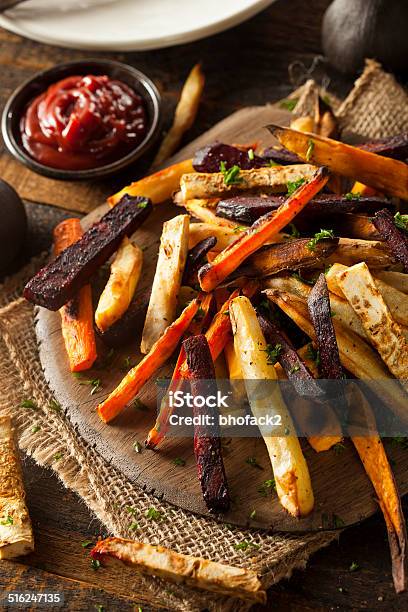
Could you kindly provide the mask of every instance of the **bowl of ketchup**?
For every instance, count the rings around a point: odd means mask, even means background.
[[[110,175],[126,167],[144,155],[156,139],[160,127],[161,103],[159,92],[153,82],[144,74],[131,66],[113,61],[96,59],[73,62],[56,66],[36,75],[18,88],[9,99],[4,109],[2,119],[2,134],[6,147],[12,155],[31,169],[41,174],[52,178],[69,180],[90,179]]]

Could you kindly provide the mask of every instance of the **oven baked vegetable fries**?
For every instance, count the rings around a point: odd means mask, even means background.
[[[323,406],[327,420],[307,442],[315,452],[326,453],[345,436],[349,436],[372,484],[385,519],[390,545],[395,591],[404,591],[406,534],[398,489],[378,429],[371,396],[350,379],[375,383],[375,394],[391,417],[408,426],[408,167],[406,163],[407,134],[354,147],[332,139],[336,126],[333,116],[320,100],[311,116],[299,118],[291,128],[268,126],[280,142],[263,151],[257,145],[211,143],[196,152],[195,156],[132,183],[110,198],[111,211],[81,238],[78,222],[66,223],[72,234],[67,242],[60,239],[59,256],[27,284],[25,295],[30,300],[51,309],[62,309],[62,327],[73,369],[96,359],[91,346],[93,315],[89,284],[101,265],[111,259],[111,277],[102,294],[95,316],[101,342],[119,348],[126,340],[141,341],[145,356],[125,374],[122,380],[97,409],[100,419],[110,424],[173,354],[177,358],[168,388],[146,437],[145,448],[160,451],[170,443],[167,436],[173,411],[171,394],[188,384],[195,398],[215,388],[220,358],[226,357],[230,379],[241,383],[233,398],[248,399],[248,410],[257,418],[281,506],[296,522],[314,511],[314,494],[307,461],[296,433],[295,423],[304,427],[311,423],[310,398]],[[227,459],[224,466],[218,429],[195,423],[194,451],[203,498],[210,512],[227,512],[230,506]],[[112,537],[94,547],[95,558],[116,558],[145,570],[191,581],[190,562],[200,574],[203,561],[175,555],[170,551]],[[157,263],[145,261],[128,239],[147,217],[153,206],[169,200],[185,210],[164,223]],[[158,155],[168,156],[195,115],[203,83],[197,66],[186,83],[173,126]],[[86,324],[77,329],[89,343],[75,366],[73,343],[77,328],[66,318],[72,298],[79,292],[87,306]],[[256,600],[262,599],[256,577],[245,575],[237,581],[237,594]],[[344,426],[343,408],[357,417],[364,430]],[[283,420],[274,427],[265,425],[259,417],[276,414]],[[275,381],[290,380],[293,390],[283,396]],[[229,592],[229,576],[213,564],[220,572],[222,592]],[[327,393],[325,379],[338,386],[337,399]],[[294,413],[290,396],[305,409],[300,417]],[[197,416],[216,412],[194,406],[192,413]],[[343,377],[347,378],[352,392],[343,392]],[[178,574],[173,561],[182,564]],[[206,588],[216,588],[211,578]]]

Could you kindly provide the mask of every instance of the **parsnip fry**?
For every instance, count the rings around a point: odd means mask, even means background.
[[[256,222],[231,245],[217,256],[212,263],[202,268],[199,272],[199,279],[201,287],[204,291],[210,291],[214,288],[235,270],[246,258],[257,250],[293,220],[296,215],[305,207],[310,199],[323,188],[328,179],[328,174],[325,168],[320,168],[315,173],[312,179],[307,183],[303,184],[279,207],[277,211],[263,216]]]
[[[198,242],[210,236],[216,236],[217,242],[213,250],[217,252],[221,251],[234,242],[243,233],[244,229],[237,225],[235,229],[228,227],[224,227],[207,223],[190,223],[189,242],[189,249],[195,246]]]
[[[246,170],[241,170],[234,178],[229,180],[226,173],[185,173],[180,180],[181,195],[184,202],[197,198],[218,198],[232,193],[245,191],[266,193],[270,194],[287,192],[288,183],[298,181],[302,179],[309,181],[314,176],[315,168],[308,164],[297,164],[299,165],[269,167]]]
[[[191,158],[168,167],[144,178],[132,183],[108,199],[109,206],[113,206],[117,204],[125,194],[136,196],[141,196],[149,198],[154,205],[164,202],[170,199],[173,193],[178,190],[181,176],[186,173],[194,171]]]
[[[380,280],[384,283],[405,294],[408,294],[408,274],[400,272],[390,271],[375,271],[374,275],[376,280]]]
[[[34,541],[31,523],[26,504],[22,473],[18,451],[11,420],[8,416],[0,417],[0,559],[9,559],[30,553],[34,550]]]
[[[284,147],[296,154],[307,162],[327,167],[335,173],[366,184],[382,192],[408,200],[408,165],[395,159],[387,158],[341,142],[311,133],[306,133],[271,124],[268,128]]]
[[[338,246],[332,254],[327,257],[327,263],[341,263],[348,266],[353,265],[364,260],[370,268],[380,269],[395,265],[396,261],[392,255],[390,254],[385,242],[379,241],[366,240],[347,238],[340,238]]]
[[[366,264],[360,263],[338,274],[337,281],[342,291],[360,319],[368,337],[371,343],[376,349],[394,376],[399,379],[408,380],[408,344],[399,325],[394,321],[387,306],[384,301]]]
[[[153,345],[173,321],[176,313],[177,301],[188,250],[189,215],[180,215],[163,224],[159,253],[154,280],[152,286],[151,294],[143,331],[141,345],[141,353],[148,353]]]
[[[260,422],[260,430],[270,457],[278,495],[282,506],[291,514],[298,517],[305,516],[311,512],[314,504],[314,500],[308,468],[297,437],[294,433],[294,425],[282,398],[280,391],[276,386],[271,395],[270,388],[263,397],[260,393],[254,394],[251,387],[254,379],[278,380],[274,366],[269,364],[266,351],[267,345],[258,322],[256,314],[248,298],[242,296],[234,299],[230,306],[231,318],[234,336],[235,351],[240,357],[241,367],[246,383],[248,397],[253,414],[259,419],[268,415],[277,414],[281,416],[283,431],[289,434],[277,436],[273,427],[263,426]]]
[[[123,315],[128,308],[132,299],[139,280],[142,268],[143,258],[143,252],[137,245],[133,245],[126,237],[119,248],[111,265],[111,270],[109,279],[99,299],[98,305],[95,314],[95,322],[99,329],[104,332]]]
[[[111,563],[116,560],[134,568],[142,573],[155,575],[172,581],[178,584],[186,584],[190,586],[266,604],[266,594],[255,572],[250,570],[207,560],[179,553],[163,547],[119,538],[109,538],[98,542],[91,552],[94,559]]]
[[[206,200],[193,199],[185,202],[184,205],[187,211],[194,217],[205,223],[212,224],[217,226],[230,228],[238,231],[246,229],[235,222],[225,218],[217,216],[212,208],[205,206]]]
[[[159,165],[172,155],[177,149],[185,132],[193,125],[197,112],[204,86],[205,80],[200,64],[196,64],[191,71],[183,87],[179,101],[176,108],[173,123],[169,131],[165,137],[153,162],[153,166]]]
[[[389,371],[372,347],[349,329],[345,327],[334,317],[333,321],[342,364],[345,368],[358,378],[376,381],[376,392],[390,409],[401,419],[402,423],[408,423],[407,404],[406,395],[401,387],[396,384],[391,386],[388,381],[394,380]],[[265,292],[268,298],[278,305],[311,339],[315,339],[314,330],[309,317],[306,304],[306,298],[280,290],[267,289]]]
[[[101,419],[107,423],[116,417],[133,398],[154,373],[159,368],[164,364],[174,351],[198,310],[202,300],[200,297],[192,301],[183,311],[177,320],[168,327],[163,334],[152,347],[150,351],[140,362],[140,363],[130,370],[115,389],[111,392],[107,399],[98,406],[98,413]]]

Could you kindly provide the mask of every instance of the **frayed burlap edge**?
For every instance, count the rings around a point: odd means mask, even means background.
[[[11,414],[16,427],[20,445],[38,464],[52,468],[65,485],[79,494],[111,534],[124,537],[136,537],[129,527],[134,517],[128,514],[128,507],[137,509],[136,519],[140,526],[137,538],[143,541],[164,545],[181,552],[253,569],[259,573],[265,588],[290,575],[295,568],[303,568],[312,553],[333,541],[337,536],[332,532],[301,534],[270,534],[257,530],[248,530],[227,527],[211,519],[200,517],[160,501],[129,482],[81,439],[65,414],[55,410],[52,395],[40,365],[34,327],[34,308],[19,296],[24,282],[45,259],[42,255],[0,288],[0,356],[0,414]],[[243,611],[249,609],[250,604],[235,599],[212,595],[210,603],[207,593],[173,584],[170,593],[164,580],[144,576],[143,585],[150,594],[152,601],[169,609],[192,612],[207,608],[214,611]],[[144,514],[153,505],[163,516],[161,522],[151,522]],[[255,545],[246,552],[235,549],[236,545],[245,540]],[[31,399],[38,408],[22,408],[21,401]]]

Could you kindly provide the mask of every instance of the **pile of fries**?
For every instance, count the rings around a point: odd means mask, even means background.
[[[128,186],[110,199],[110,215],[133,202],[143,211],[171,198],[185,210],[163,225],[156,271],[147,304],[141,341],[142,359],[96,409],[104,423],[112,422],[175,351],[179,353],[168,389],[145,443],[148,448],[158,448],[164,442],[172,410],[168,395],[189,380],[192,392],[198,394],[203,380],[216,382],[214,362],[223,354],[231,378],[268,380],[289,379],[298,393],[319,393],[318,378],[340,380],[346,377],[377,381],[380,399],[406,421],[408,412],[408,216],[400,212],[408,196],[408,135],[354,147],[329,138],[335,131],[335,120],[326,107],[321,117],[296,120],[297,129],[268,126],[280,143],[261,153],[250,147],[216,143],[198,151],[195,158],[169,167]],[[60,239],[61,228],[56,231],[56,259],[27,285],[25,297],[52,309],[61,308],[62,328],[72,371],[90,368],[96,357],[93,317],[101,338],[109,343],[111,329],[124,328],[128,339],[132,334],[132,312],[135,290],[143,270],[143,255],[136,238],[129,239],[140,219],[119,232],[113,225],[107,238],[104,218],[81,237],[73,219],[63,223],[72,227],[70,238]],[[299,520],[314,509],[313,485],[291,415],[279,390],[266,398],[253,397],[247,385],[248,400],[252,414],[280,413],[285,433],[277,436],[268,428],[260,430],[269,455],[278,497],[284,509]],[[396,591],[405,590],[405,523],[393,474],[379,434],[365,437],[349,434],[375,491],[388,529]],[[218,427],[195,428],[194,449],[203,496],[210,512],[226,512],[230,504],[227,475],[224,468]],[[267,316],[270,311],[283,311],[309,338],[320,365],[310,357],[312,351],[295,344],[288,329]],[[92,273],[112,256],[110,277],[93,315],[89,283]],[[61,290],[55,285],[51,299],[52,274],[71,263],[82,242],[82,263]],[[316,452],[324,452],[343,439],[341,430],[338,435],[309,437],[309,443]],[[368,425],[375,419],[368,401],[356,386],[354,396]],[[193,299],[183,308],[182,298],[187,288]],[[386,380],[400,380],[391,396]],[[140,302],[135,309],[140,319]],[[196,415],[205,409],[194,408]]]

